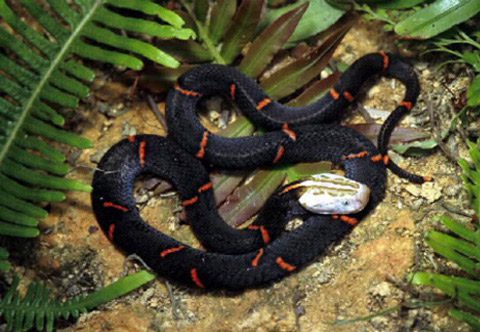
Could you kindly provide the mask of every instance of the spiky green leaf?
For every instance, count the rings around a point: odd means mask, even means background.
[[[287,13],[280,17],[269,26],[255,39],[239,65],[239,69],[249,76],[256,77],[262,72],[271,61],[273,57],[283,46],[295,30],[298,23],[308,7],[308,3],[307,3]]]
[[[251,40],[254,35],[261,18],[262,8],[265,2],[264,0],[254,1],[256,0],[246,0],[241,3],[226,32],[222,49],[221,54],[226,64],[231,64],[246,44]]]

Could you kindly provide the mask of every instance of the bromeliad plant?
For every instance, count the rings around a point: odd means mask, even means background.
[[[178,12],[199,36],[199,40],[186,42],[172,41],[160,41],[158,45],[176,56],[183,63],[176,69],[161,68],[142,75],[141,80],[147,88],[154,84],[163,91],[172,85],[181,74],[196,65],[205,62],[233,65],[249,76],[256,79],[267,94],[291,106],[302,106],[315,102],[338,79],[340,72],[334,71],[323,79],[320,74],[325,70],[340,41],[356,20],[356,16],[347,15],[343,10],[332,7],[324,0],[298,1],[294,4],[276,9],[266,8],[266,1],[243,0],[238,8],[235,1],[219,0],[215,2],[198,1],[179,1],[182,5]],[[222,204],[219,208],[220,214],[232,225],[237,226],[254,215],[272,193],[284,180],[293,181],[313,173],[324,172],[331,169],[329,162],[313,165],[305,164],[268,171],[260,170],[232,195],[227,196],[243,181],[243,177],[213,177],[217,201]],[[234,127],[220,134],[226,136],[251,135],[254,129],[246,119],[240,118],[235,122]],[[375,123],[355,127],[368,136],[375,137]],[[309,48],[303,43],[289,51],[291,44],[306,39],[313,40],[315,45]],[[399,136],[415,139],[426,136],[410,132]],[[222,109],[214,109],[220,114]]]
[[[138,70],[143,68],[143,57],[168,67],[176,67],[180,64],[175,58],[147,42],[141,36],[167,38],[189,39],[195,35],[193,31],[182,27],[185,22],[178,15],[148,0],[78,0],[71,2],[61,0],[8,2],[0,0],[0,147],[0,235],[23,237],[34,237],[39,235],[38,222],[48,214],[42,205],[48,202],[56,202],[65,200],[65,190],[90,191],[90,186],[75,180],[63,178],[71,169],[65,163],[65,155],[48,142],[56,142],[82,149],[92,147],[91,141],[60,128],[65,122],[60,110],[78,107],[79,100],[89,95],[89,84],[95,77],[95,72],[87,67],[87,59]],[[166,23],[157,22],[158,17]],[[134,33],[136,37],[132,37],[127,33]]]
[[[331,26],[344,15],[344,11],[333,8],[322,0],[300,1],[293,5],[265,11],[266,1],[244,0],[237,8],[237,2],[222,0],[212,2],[201,0],[178,2],[182,5],[177,12],[198,35],[198,40],[181,41],[171,40],[158,41],[157,45],[173,55],[183,63],[176,69],[160,68],[153,72],[143,74],[141,79],[149,83],[155,83],[157,87],[166,89],[172,86],[178,77],[195,65],[207,62],[229,65],[235,65],[246,74],[261,81],[263,87],[275,98],[283,98],[302,88],[318,76],[327,63],[326,54],[331,54],[335,47],[354,21],[349,20],[330,33],[331,40],[301,55],[285,68],[281,73],[277,73],[273,78],[266,79],[262,74],[276,62],[274,58],[287,46],[292,46],[288,41],[298,41],[314,37]],[[279,77],[282,82],[276,82]]]
[[[264,90],[272,97],[284,101],[289,105],[301,106],[316,101],[338,78],[339,72],[334,72],[322,79],[320,75],[327,66],[333,53],[343,37],[356,20],[351,16],[332,26],[345,12],[332,7],[323,0],[299,1],[295,4],[277,9],[265,9],[267,1],[243,0],[237,8],[237,1],[220,0],[213,2],[197,0],[193,1],[178,1],[181,5],[177,12],[198,35],[198,40],[180,41],[170,40],[157,42],[158,46],[172,54],[182,62],[178,69],[158,68],[144,73],[140,79],[140,83],[147,88],[156,87],[156,91],[164,91],[171,87],[180,75],[194,66],[206,62],[233,65],[249,76],[257,79]],[[256,213],[270,195],[287,176],[292,180],[315,171],[319,172],[329,170],[328,165],[322,164],[308,168],[304,166],[279,169],[272,171],[258,171],[248,183],[237,191],[219,209],[221,215],[232,225],[238,225]],[[233,177],[220,176],[213,178],[217,202],[221,203],[245,178],[237,176]],[[255,128],[242,116],[229,128],[221,134],[227,136],[251,135]],[[319,35],[322,31],[323,41],[310,48],[304,44],[302,48],[297,50],[298,56],[293,56],[287,50],[291,42],[306,39],[320,39]],[[280,63],[281,69],[270,72],[271,68]]]
[[[429,231],[426,236],[426,241],[436,253],[457,264],[469,278],[435,273],[419,272],[412,274],[410,279],[413,284],[431,286],[438,288],[448,296],[456,300],[455,308],[449,311],[450,316],[464,321],[476,331],[480,331],[480,228],[477,221],[471,225],[466,225],[447,216],[441,216],[439,221],[452,233],[448,234],[440,231]],[[473,163],[473,167],[466,160],[461,160],[460,164],[464,172],[463,177],[465,185],[471,199],[471,204],[475,212],[476,216],[480,215],[480,139],[477,144],[469,142],[469,151]]]

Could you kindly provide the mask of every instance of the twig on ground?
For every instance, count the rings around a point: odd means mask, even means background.
[[[164,130],[167,131],[167,126],[166,121],[164,116],[160,111],[156,103],[153,98],[150,94],[147,94],[147,101],[153,113],[154,113],[161,125]]]

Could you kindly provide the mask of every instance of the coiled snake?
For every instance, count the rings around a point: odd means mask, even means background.
[[[388,158],[387,147],[391,133],[403,115],[413,107],[419,93],[419,83],[411,66],[397,56],[381,52],[367,55],[354,62],[327,95],[314,104],[300,108],[287,107],[270,99],[254,81],[233,68],[219,65],[202,65],[184,74],[168,95],[167,104],[168,138],[148,134],[132,136],[114,145],[103,157],[94,176],[92,198],[93,210],[102,229],[111,241],[127,254],[136,254],[159,275],[180,283],[202,288],[241,289],[267,284],[287,275],[315,259],[331,244],[344,236],[383,199],[386,185],[386,168],[417,184],[431,179],[414,175],[400,168]],[[234,169],[250,169],[285,163],[309,162],[327,160],[339,164],[344,168],[347,178],[366,184],[371,190],[369,204],[361,211],[352,215],[315,215],[301,208],[296,199],[298,195],[296,185],[291,185],[281,189],[271,197],[253,224],[245,229],[233,229],[220,218],[216,209],[207,168]],[[136,177],[145,172],[169,181],[177,189],[192,229],[207,251],[195,249],[164,234],[145,223],[139,214],[133,195],[133,184]],[[376,74],[400,80],[406,87],[404,99],[383,124],[378,139],[378,148],[358,132],[337,124],[365,81]],[[226,138],[212,134],[201,125],[196,114],[199,102],[204,96],[225,95],[233,100],[245,115],[265,131],[262,135],[237,138]],[[303,224],[288,233],[283,230],[285,224],[293,217],[302,217]]]

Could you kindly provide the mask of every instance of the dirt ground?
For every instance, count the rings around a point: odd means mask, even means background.
[[[234,294],[222,292],[206,293],[168,284],[160,278],[131,294],[82,316],[75,322],[63,322],[61,331],[330,331],[468,331],[468,327],[447,317],[447,306],[422,307],[413,305],[412,297],[419,289],[410,287],[406,281],[407,273],[418,270],[430,270],[443,264],[424,243],[422,233],[437,226],[434,216],[451,211],[467,212],[467,198],[459,178],[460,168],[438,149],[432,153],[418,158],[404,157],[392,152],[392,158],[402,166],[417,173],[432,175],[436,181],[421,186],[410,184],[389,173],[386,199],[347,237],[301,271],[267,288]],[[16,271],[35,279],[42,278],[60,296],[69,297],[93,291],[140,267],[131,263],[127,264],[129,271],[125,271],[125,257],[114,248],[99,229],[90,206],[90,196],[85,193],[70,193],[67,201],[53,206],[50,216],[42,225],[45,234],[24,249],[33,253],[30,263]],[[164,131],[144,99],[126,97],[130,88],[105,78],[97,81],[93,95],[84,107],[82,123],[84,135],[95,142],[95,148],[73,156],[80,167],[70,176],[90,183],[95,163],[108,148],[126,135],[136,132],[164,135]],[[468,82],[466,77],[451,76],[427,62],[414,61],[422,83],[421,98],[412,115],[402,122],[404,126],[419,127],[438,133],[449,125],[452,114],[451,92],[460,91]],[[360,22],[348,33],[334,57],[348,64],[366,53],[380,50],[397,51],[408,55],[409,51],[395,46],[395,41],[376,24]],[[142,212],[143,217],[160,229],[187,243],[193,243],[194,239],[187,226],[180,226],[172,208],[178,204],[175,198],[164,198],[148,196]],[[391,80],[383,80],[368,92],[367,99],[362,102],[366,109],[389,111],[402,99],[403,90]],[[466,157],[465,147],[458,138],[451,137],[446,146],[461,156]],[[432,129],[431,111],[432,106],[439,125]],[[113,113],[115,117],[106,117],[105,110]],[[371,319],[361,319],[371,314]]]

